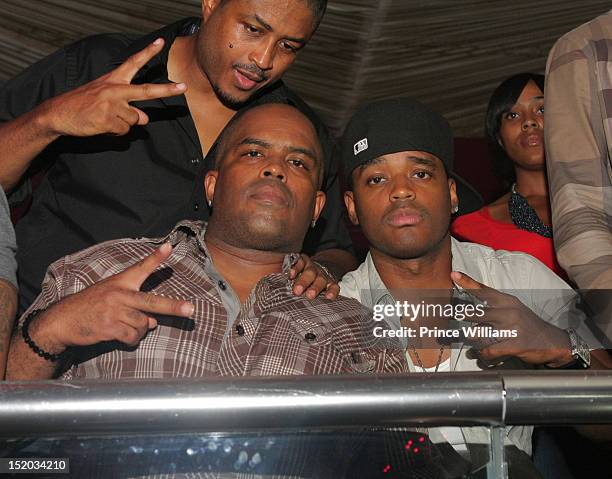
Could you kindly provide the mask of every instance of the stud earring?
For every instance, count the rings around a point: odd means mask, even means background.
[[[212,200],[208,200],[208,201],[207,203],[209,208],[213,207],[212,206]]]
[[[452,210],[453,215],[454,214],[458,213],[459,209],[459,206],[457,205],[455,205]]]
[[[316,221],[314,218],[311,222],[311,228],[315,229],[314,228],[316,227]]]

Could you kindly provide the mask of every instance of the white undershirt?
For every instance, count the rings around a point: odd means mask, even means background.
[[[467,452],[467,447],[460,427],[438,427],[438,428],[429,428],[429,438],[434,444],[443,440],[449,443],[458,452]],[[451,372],[451,361],[450,357],[437,366],[437,372]],[[427,368],[414,365],[415,372],[421,373],[423,372],[427,372],[431,373],[436,372],[436,366],[434,366]]]

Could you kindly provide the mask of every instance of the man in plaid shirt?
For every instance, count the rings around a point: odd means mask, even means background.
[[[546,159],[550,193],[555,247],[559,261],[571,279],[581,290],[584,298],[595,314],[595,322],[601,333],[601,339],[605,348],[612,349],[612,93],[612,10],[565,34],[555,43],[549,55],[546,72],[545,119]]]
[[[103,378],[108,379],[218,376],[327,374],[407,371],[402,352],[396,341],[374,337],[372,314],[355,300],[299,297],[292,293],[293,266],[297,259],[307,229],[317,221],[326,199],[320,188],[323,174],[322,152],[313,124],[296,109],[288,105],[270,104],[252,109],[232,120],[222,137],[217,165],[205,178],[205,193],[214,210],[208,224],[183,220],[164,238],[123,239],[106,242],[58,260],[48,269],[41,294],[20,319],[20,328],[13,338],[9,352],[8,379],[17,380],[61,377],[65,379]]]

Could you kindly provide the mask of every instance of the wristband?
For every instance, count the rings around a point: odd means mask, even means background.
[[[63,353],[57,354],[53,354],[45,351],[38,346],[29,335],[29,327],[32,320],[41,313],[45,311],[45,309],[39,309],[31,312],[26,318],[21,328],[24,341],[38,356],[48,361],[56,362],[62,358]]]

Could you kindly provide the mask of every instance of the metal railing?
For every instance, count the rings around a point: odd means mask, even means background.
[[[0,437],[102,435],[210,432],[255,431],[298,428],[305,429],[401,426],[483,425],[492,426],[530,424],[593,424],[612,423],[612,372],[602,371],[549,371],[505,372],[419,374],[387,376],[354,376],[246,378],[216,378],[192,380],[167,380],[63,382],[59,381],[0,383]]]

